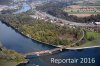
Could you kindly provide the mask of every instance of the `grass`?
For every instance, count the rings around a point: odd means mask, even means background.
[[[87,39],[91,37],[91,36],[94,37],[94,40],[90,41],[87,41],[86,43],[76,47],[76,48],[83,47],[87,47],[96,46],[100,46],[100,33],[94,32],[87,32],[86,35],[87,35]]]
[[[81,47],[85,47],[96,46],[100,46],[100,38],[98,39],[96,39],[92,41],[88,41],[88,42],[80,46]]]
[[[86,32],[87,38],[87,39],[91,37],[91,36],[95,38],[96,38],[100,37],[100,33],[94,32]]]
[[[94,40],[90,41],[88,41],[84,44],[80,46],[82,47],[86,47],[95,46],[100,46],[100,33],[94,32],[86,32],[87,38],[87,39],[91,37],[91,36],[94,37]]]

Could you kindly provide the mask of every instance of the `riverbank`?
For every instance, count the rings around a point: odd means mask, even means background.
[[[84,49],[95,48],[100,48],[100,46],[92,46],[88,47],[82,47],[78,48],[80,47],[71,48],[67,48],[65,49],[74,50]]]
[[[25,63],[29,62],[23,57],[23,55],[13,50],[8,49],[2,46],[2,48],[0,50],[0,66],[9,66],[7,65],[11,66],[15,66],[23,62]]]
[[[82,46],[70,47],[66,47],[62,45],[55,45],[43,42],[30,37],[22,33],[20,33],[27,37],[33,40],[34,42],[34,40],[40,43],[48,45],[53,46],[56,48],[61,48],[68,49],[72,50],[83,49],[93,48],[100,47],[100,46],[94,46],[86,47],[88,46],[80,47]],[[79,40],[76,42],[81,41],[84,36],[84,32],[81,39],[80,37],[80,40]],[[19,32],[20,32],[20,31],[19,30]],[[75,44],[76,44],[76,43],[75,42]]]
[[[96,46],[84,47],[78,46],[80,47],[67,47],[65,48],[63,45],[60,45],[56,46],[58,45],[53,45],[48,43],[42,42],[33,38],[30,37],[21,32],[16,28],[7,23],[8,22],[0,21],[5,24],[9,27],[10,27],[16,31],[17,32],[24,36],[24,37],[29,38],[34,41],[44,44],[51,46],[55,46],[53,47],[58,48],[59,47],[60,48],[64,47],[65,49],[82,49],[89,48],[98,47],[100,46]]]
[[[57,54],[54,54],[55,55],[61,54],[63,51]],[[38,65],[40,65],[35,62],[35,61],[32,61],[34,63]],[[68,56],[67,54],[65,54],[65,56]],[[26,64],[30,64],[30,62]],[[26,50],[29,50],[30,48]],[[48,56],[45,56],[45,57],[48,57]],[[60,56],[60,57],[63,57],[63,56]],[[13,39],[15,39],[15,37]],[[8,33],[7,34],[9,35]],[[10,28],[10,26],[9,27]],[[66,51],[66,52],[68,52]],[[66,53],[64,52],[64,53]],[[47,59],[49,59],[47,58]],[[1,26],[1,25],[0,25]],[[10,29],[11,30],[11,29]],[[11,38],[11,37],[10,37]],[[8,41],[8,40],[7,40]],[[23,42],[22,42],[23,43]],[[27,43],[28,44],[28,43]],[[32,45],[31,45],[32,46]],[[27,46],[28,47],[28,46]],[[34,46],[33,46],[34,47]],[[37,47],[38,48],[38,47]],[[73,51],[74,52],[74,51]],[[77,54],[77,53],[76,53]],[[72,55],[73,55],[73,54]],[[34,59],[34,58],[33,58]],[[36,59],[36,58],[35,59]],[[31,61],[31,60],[30,60]],[[39,62],[39,61],[38,61]],[[45,62],[46,62],[46,61]],[[22,63],[21,63],[22,64]],[[43,66],[43,65],[42,65]],[[48,65],[47,66],[48,66]]]
[[[42,42],[33,38],[30,37],[26,35],[22,32],[19,31],[19,30],[8,23],[4,21],[0,20],[1,22],[5,24],[9,27],[10,27],[16,31],[18,33],[27,38],[29,38],[33,40],[34,41],[44,44],[55,47],[56,48],[60,46],[58,46],[49,44],[49,43]]]

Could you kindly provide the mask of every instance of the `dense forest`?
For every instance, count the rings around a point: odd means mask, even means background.
[[[8,24],[9,24],[24,34],[30,36],[32,38],[46,43],[58,45],[69,45],[78,40],[79,40],[82,35],[82,30],[81,32],[80,28],[70,28],[67,26],[63,26],[63,27],[53,24],[49,22],[44,22],[43,20],[39,20],[33,19],[27,15],[23,14],[11,15],[7,15],[8,14],[4,15],[0,15],[0,20],[6,22]]]
[[[52,2],[53,3],[48,3],[41,6],[37,6],[37,8],[35,9],[42,11],[47,12],[47,13],[59,18],[61,18],[71,21],[84,23],[95,22],[100,22],[100,15],[92,15],[89,17],[80,17],[69,15],[68,14],[68,13],[63,11],[63,8],[68,5],[67,3],[63,3],[59,2],[54,3]]]

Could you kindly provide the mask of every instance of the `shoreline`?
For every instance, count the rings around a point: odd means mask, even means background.
[[[0,20],[0,22],[8,26],[9,27],[10,27],[18,33],[25,37],[26,38],[28,38],[32,40],[33,41],[43,44],[55,47],[55,48],[60,47],[55,45],[54,45],[40,41],[30,37],[26,35],[22,32],[21,32],[16,28],[9,24],[9,23],[2,20]]]
[[[24,58],[23,54],[17,52],[14,49],[14,53],[20,54],[21,56],[23,56],[24,60],[21,60],[21,61],[15,61],[15,60],[11,60],[11,61],[10,60],[9,61],[5,58],[5,61],[3,61],[3,62],[12,62],[12,63],[15,62],[16,64],[13,65],[18,65],[22,63],[27,63],[28,62],[28,60]],[[13,51],[13,50],[5,48],[4,46],[1,47],[2,50],[1,51],[5,51],[6,50],[8,52],[8,51]],[[1,62],[2,62],[2,61]]]
[[[85,49],[96,48],[100,48],[100,46],[89,46],[91,47],[86,47],[74,48],[67,48],[65,49],[74,50]]]
[[[16,28],[9,24],[9,22],[1,21],[0,20],[1,23],[7,25],[7,26],[12,28],[13,29],[18,33],[27,38],[31,39],[32,41],[39,42],[39,43],[51,46],[54,46],[55,48],[59,47],[57,48],[62,48],[64,46],[58,45],[59,46],[49,44],[49,43],[42,42],[33,38],[30,37],[26,35],[21,32]],[[67,47],[62,49],[69,50],[76,50],[87,49],[96,48],[100,48],[100,46],[91,46],[89,47],[77,47],[79,48],[75,47],[70,47],[69,48]],[[27,64],[29,60],[28,59],[25,61],[19,62],[18,65],[23,64]]]
[[[58,45],[54,45],[40,41],[30,37],[24,34],[14,27],[12,26],[8,23],[4,21],[0,20],[3,24],[5,24],[9,27],[10,27],[16,31],[16,32],[21,34],[23,36],[32,40],[33,41],[41,43],[47,45],[52,46],[56,48],[60,48],[64,47],[60,45],[56,46]],[[100,47],[100,46],[95,46],[85,47],[81,47],[77,46],[79,47],[67,47],[63,49],[75,50],[82,49],[95,48]]]

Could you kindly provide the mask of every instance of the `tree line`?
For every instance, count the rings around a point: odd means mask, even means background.
[[[53,3],[48,3],[41,6],[37,6],[36,9],[42,11],[43,11],[47,13],[56,17],[65,19],[71,21],[82,23],[86,23],[95,22],[100,22],[100,14],[94,15],[92,15],[88,17],[79,17],[71,15],[67,15],[69,14],[66,12],[64,12],[64,7],[67,7],[69,5],[66,3],[67,4],[60,2],[55,3],[51,2]]]
[[[14,27],[14,28],[19,29],[17,30],[23,33],[23,34],[28,35],[34,39],[47,43],[51,44],[60,45],[69,45],[71,44],[80,38],[81,34],[82,34],[80,29],[76,28],[71,28],[67,26],[64,26],[62,27],[55,24],[49,23],[51,22],[46,22],[42,20],[39,20],[33,19],[27,15],[23,14],[12,15],[6,14],[4,15],[0,15],[0,20],[4,21]]]

